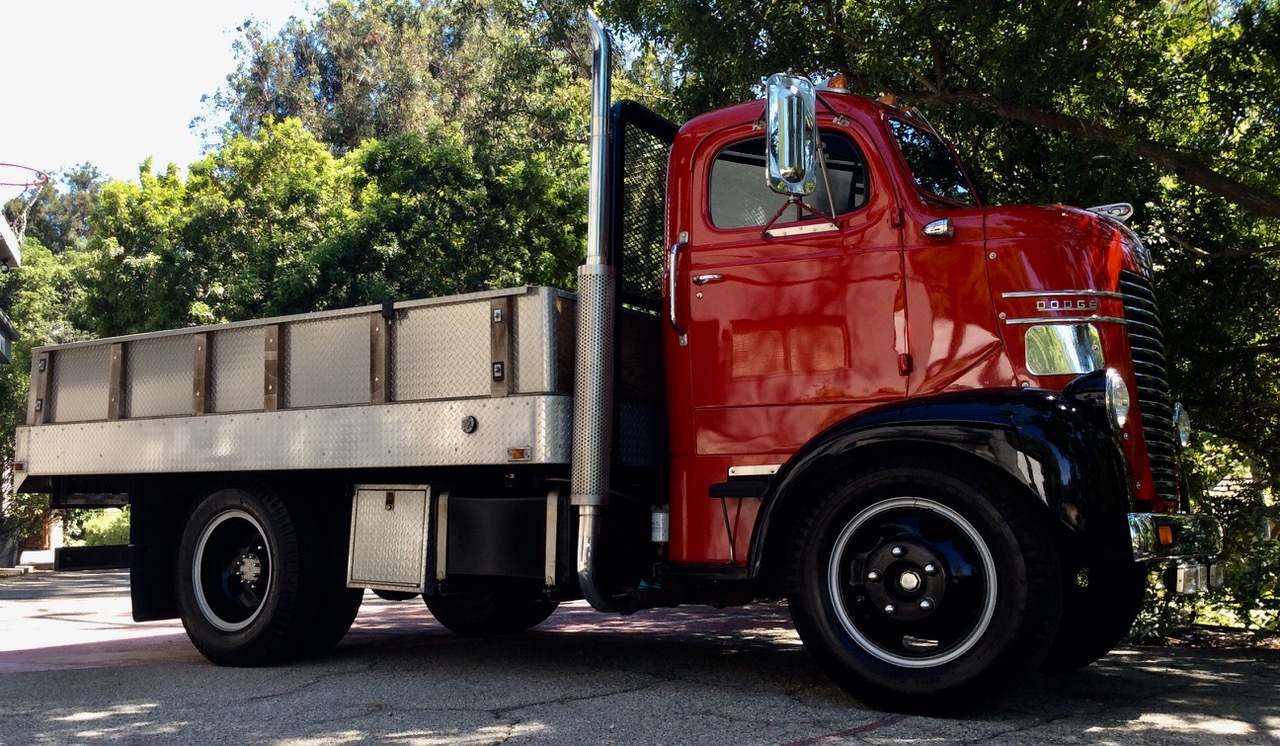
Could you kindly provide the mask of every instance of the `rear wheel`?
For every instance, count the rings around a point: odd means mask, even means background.
[[[292,511],[279,494],[264,484],[215,488],[197,503],[187,522],[179,548],[178,587],[180,613],[186,632],[198,650],[214,663],[232,666],[255,666],[322,653],[332,648],[347,632],[359,608],[363,590],[344,588],[342,543],[332,541],[318,515],[323,512],[316,503]]]
[[[1061,600],[1061,580],[1056,549],[1031,506],[994,483],[957,470],[929,470],[889,463],[849,477],[816,505],[795,533],[792,552],[790,606],[800,637],[838,683],[862,701],[891,710],[919,710],[974,699],[1034,668],[1045,655],[1057,624]]]
[[[198,503],[188,521],[181,539],[178,578],[181,619],[192,642],[207,658],[217,664],[237,666],[267,664],[291,656],[301,640],[305,621],[299,591],[302,557],[293,521],[278,495],[264,487],[249,490],[233,487],[213,491]]]
[[[510,591],[495,591],[491,592],[472,592],[441,595],[424,595],[424,600],[430,612],[441,624],[454,633],[470,636],[488,636],[518,633],[538,625],[547,619],[558,607],[558,603],[550,600],[539,594]]]

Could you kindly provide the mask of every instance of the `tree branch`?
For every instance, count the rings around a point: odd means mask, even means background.
[[[1196,246],[1183,237],[1166,229],[1160,234],[1175,245],[1190,251],[1204,258],[1213,260],[1239,258],[1280,252],[1280,243],[1251,249],[1242,249],[1227,251],[1210,252]]]
[[[1010,120],[1070,133],[1094,141],[1120,145],[1137,155],[1172,172],[1181,179],[1264,217],[1280,218],[1280,196],[1237,181],[1172,148],[1148,139],[1136,139],[1126,132],[1060,113],[1026,108],[980,93],[963,89],[925,93],[920,98],[950,105],[965,104],[977,106]]]

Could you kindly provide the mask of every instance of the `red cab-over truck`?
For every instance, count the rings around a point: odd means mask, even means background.
[[[181,617],[195,647],[217,664],[258,665],[325,652],[347,632],[366,588],[392,599],[421,596],[440,623],[461,634],[515,633],[543,622],[562,600],[586,599],[598,611],[625,614],[673,604],[741,605],[757,598],[786,598],[803,642],[839,684],[863,700],[895,708],[927,707],[977,697],[1031,669],[1087,666],[1121,640],[1141,606],[1147,570],[1160,563],[1179,592],[1196,592],[1218,582],[1219,529],[1210,518],[1190,514],[1177,460],[1190,426],[1170,397],[1149,253],[1111,208],[985,205],[954,151],[918,113],[794,76],[770,77],[767,98],[700,115],[679,128],[632,102],[609,106],[609,36],[592,15],[594,64],[588,252],[574,291],[525,287],[83,342],[34,350],[27,424],[18,429],[15,481],[22,491],[50,491],[55,506],[131,504],[131,592],[135,620]]]

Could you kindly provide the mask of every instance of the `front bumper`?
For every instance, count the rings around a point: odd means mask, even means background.
[[[1221,529],[1216,520],[1207,515],[1190,514],[1129,513],[1129,522],[1134,560],[1138,562],[1149,562],[1158,560],[1201,559],[1217,556],[1221,551]]]
[[[1169,560],[1175,563],[1167,572],[1164,580],[1166,587],[1180,594],[1195,594],[1223,585],[1222,565],[1216,559],[1221,551],[1221,528],[1215,519],[1207,515],[1184,514],[1130,513],[1129,519],[1134,561],[1140,563],[1153,563]]]

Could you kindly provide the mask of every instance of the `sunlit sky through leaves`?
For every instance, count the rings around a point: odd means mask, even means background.
[[[200,97],[216,92],[233,68],[232,43],[238,36],[235,28],[251,15],[267,24],[272,36],[290,15],[309,16],[308,8],[324,0],[116,0],[0,0],[0,55],[4,85],[0,106],[0,162],[25,164],[53,172],[89,161],[111,178],[137,180],[139,165],[150,155],[158,171],[171,161],[184,168],[201,156],[201,133],[188,125],[205,111]]]

